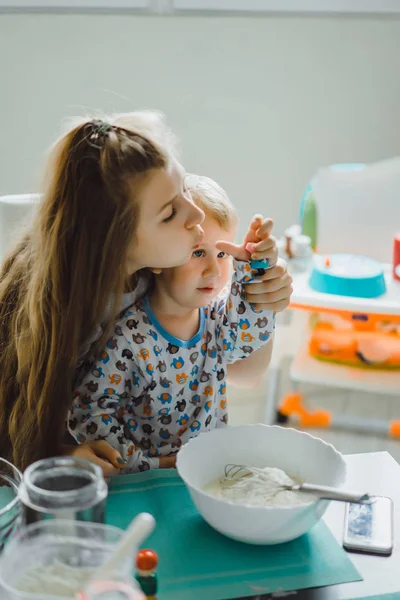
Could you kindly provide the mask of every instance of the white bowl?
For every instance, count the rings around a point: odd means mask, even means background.
[[[276,467],[305,482],[323,485],[337,486],[344,482],[346,471],[346,464],[341,454],[331,445],[304,432],[286,428],[258,424],[216,429],[191,440],[180,450],[177,460],[177,467],[179,474],[185,483],[198,510],[205,520],[220,533],[237,540],[253,544],[275,544],[290,541],[309,531],[320,519],[329,505],[329,501],[321,500],[313,503],[288,507],[262,507],[236,504],[213,496],[204,491],[204,487],[224,474],[225,465],[232,464],[260,467]]]

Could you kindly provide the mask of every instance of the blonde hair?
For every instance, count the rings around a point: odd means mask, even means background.
[[[162,117],[154,112],[136,112],[125,115],[116,115],[104,120],[83,119],[65,134],[52,149],[47,178],[48,185],[32,225],[4,263],[0,275],[0,455],[11,460],[21,469],[38,459],[61,453],[65,421],[72,398],[73,381],[81,347],[108,314],[103,334],[96,347],[100,348],[109,334],[126,282],[126,269],[128,250],[134,238],[137,224],[138,208],[135,198],[145,176],[154,169],[165,168],[171,159],[174,140]],[[107,310],[111,299],[113,303],[112,311]]]
[[[188,174],[185,179],[186,184],[196,205],[203,210],[205,214],[213,219],[218,223],[220,227],[226,231],[230,231],[237,223],[237,215],[236,210],[223,188],[209,177],[192,174]]]

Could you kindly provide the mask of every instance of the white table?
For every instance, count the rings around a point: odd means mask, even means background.
[[[379,452],[375,453],[357,454],[345,456],[348,470],[346,480],[343,486],[349,489],[359,489],[373,494],[391,497],[394,503],[394,549],[391,557],[382,557],[363,554],[348,553],[348,555],[365,581],[334,586],[339,598],[344,600],[372,596],[378,596],[390,593],[400,592],[400,466],[388,452]],[[324,518],[326,523],[340,544],[342,544],[343,537],[344,515],[345,504],[332,502]]]
[[[291,305],[299,308],[318,309],[322,308],[369,314],[390,315],[394,317],[398,317],[400,304],[400,283],[394,280],[392,276],[392,265],[383,265],[387,290],[385,294],[375,298],[361,298],[323,293],[314,290],[308,285],[311,271],[299,273],[291,271],[293,278],[293,286],[294,290],[291,300]]]

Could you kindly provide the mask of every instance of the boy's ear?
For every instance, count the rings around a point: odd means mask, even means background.
[[[158,275],[156,274],[161,274],[162,270],[161,268],[151,268],[150,270],[152,273]]]

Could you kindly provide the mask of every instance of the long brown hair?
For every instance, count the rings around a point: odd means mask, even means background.
[[[126,266],[128,249],[134,238],[138,212],[135,200],[135,190],[149,171],[165,167],[169,159],[169,132],[157,114],[140,112],[120,116],[109,121],[85,120],[68,132],[53,149],[47,178],[48,184],[32,225],[4,263],[0,276],[0,455],[11,460],[22,469],[35,460],[60,453],[66,415],[72,400],[72,385],[81,347],[108,313],[105,331],[109,331],[126,283]],[[108,311],[111,298],[115,301],[113,308]]]

